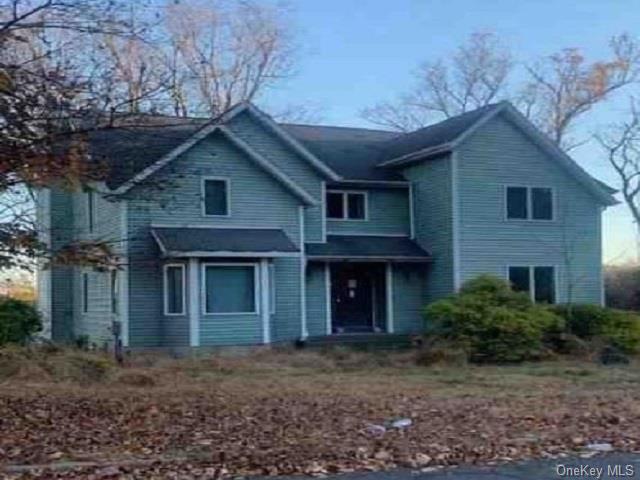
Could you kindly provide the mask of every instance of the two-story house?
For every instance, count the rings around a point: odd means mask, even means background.
[[[39,304],[57,340],[86,334],[96,343],[111,341],[113,321],[120,325],[125,347],[187,347],[265,344],[356,332],[415,333],[424,330],[423,306],[456,291],[464,281],[486,272],[509,280],[516,289],[527,291],[536,302],[602,303],[601,215],[604,208],[615,203],[611,189],[590,176],[506,102],[488,106],[407,134],[367,129],[277,123],[250,103],[241,104],[214,120],[149,118],[147,124],[97,131],[90,137],[91,157],[110,166],[106,181],[85,192],[42,191],[38,211],[44,237],[54,249],[71,240],[93,239],[111,242],[123,265],[111,272],[60,266],[40,273]]]

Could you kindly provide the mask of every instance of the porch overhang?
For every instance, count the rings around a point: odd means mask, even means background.
[[[203,227],[177,228],[169,227],[155,227],[151,229],[151,233],[164,257],[171,258],[187,258],[192,257],[209,258],[213,257],[230,258],[264,258],[294,256],[300,255],[299,250],[284,232],[278,229],[246,228],[219,228]]]
[[[429,253],[408,237],[341,235],[328,235],[326,243],[306,243],[305,248],[306,256],[310,261],[341,262],[410,262],[429,263],[432,258]]]

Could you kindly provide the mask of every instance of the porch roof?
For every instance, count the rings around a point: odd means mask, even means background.
[[[304,248],[309,259],[333,261],[386,261],[427,262],[431,261],[431,254],[407,237],[340,235],[328,235],[326,243],[307,243]]]
[[[200,227],[175,228],[170,227],[152,227],[151,232],[164,257],[272,257],[296,255],[299,250],[296,246],[282,230],[276,229],[250,228],[222,228]]]

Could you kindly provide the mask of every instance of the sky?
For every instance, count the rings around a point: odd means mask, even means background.
[[[321,123],[334,125],[372,127],[359,116],[363,108],[384,100],[389,100],[411,88],[414,83],[412,74],[421,63],[448,56],[474,32],[494,32],[509,46],[515,59],[527,64],[566,47],[579,47],[590,61],[607,57],[609,39],[614,35],[626,32],[635,33],[640,22],[640,5],[637,0],[576,0],[554,1],[515,0],[288,0],[300,50],[296,60],[296,74],[284,84],[268,92],[264,100],[270,105],[307,104],[317,111]],[[605,263],[620,263],[637,257],[635,228],[624,204],[606,210],[603,219]],[[620,184],[596,144],[592,142],[572,151],[573,158],[591,174],[615,187]],[[595,109],[577,133],[587,136],[598,127],[620,119],[627,97],[622,95],[606,106]]]

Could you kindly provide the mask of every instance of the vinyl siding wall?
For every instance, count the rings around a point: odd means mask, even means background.
[[[397,188],[389,189],[378,188],[374,189],[355,189],[349,188],[348,191],[361,191],[367,193],[367,202],[368,216],[366,220],[327,220],[327,234],[345,234],[356,235],[360,234],[401,235],[410,235],[410,229],[408,189],[401,189]],[[339,188],[329,187],[328,190],[340,190]]]
[[[180,227],[187,224],[215,227],[266,227],[282,229],[297,246],[301,245],[298,201],[274,179],[219,135],[215,134],[201,142],[149,179],[146,185],[135,186],[128,195],[128,225],[130,238],[130,346],[187,346],[189,342],[189,317],[163,317],[162,258],[150,233],[151,223]],[[275,258],[276,294],[276,313],[272,319],[272,340],[299,338],[300,332],[300,257]],[[200,346],[262,343],[260,315],[220,315],[203,317],[199,312],[201,339]],[[203,217],[201,209],[201,179],[206,176],[228,177],[230,181],[230,217]],[[157,186],[167,186],[163,192],[157,192]]]
[[[600,206],[587,190],[583,187],[553,159],[549,157],[507,120],[499,116],[482,127],[462,146],[459,155],[460,249],[461,281],[467,280],[485,272],[505,278],[508,265],[554,265],[557,269],[559,302],[568,301],[569,286],[573,285],[573,302],[597,303],[601,302],[601,257]],[[556,220],[549,222],[541,221],[505,220],[505,185],[553,187],[555,196]]]
[[[292,150],[292,149],[249,114],[245,112],[235,117],[227,124],[228,128],[247,143],[256,151],[290,177],[295,183],[301,187],[320,203],[322,195],[322,182],[323,176],[303,158]],[[322,210],[319,204],[305,209],[305,241],[310,242],[322,242]]]
[[[307,314],[308,331],[310,336],[326,335],[327,331],[327,308],[331,308],[327,305],[326,298],[325,263],[308,263],[306,274]]]
[[[434,261],[427,267],[427,275],[425,289],[425,304],[434,301],[452,293],[454,289],[453,280],[453,234],[452,203],[452,177],[451,160],[447,155],[407,167],[403,171],[403,175],[413,184],[414,217],[415,239],[419,245],[431,253]]]
[[[393,264],[394,333],[419,333],[423,331],[424,320],[423,319],[423,310],[427,303],[426,290],[426,281],[428,277],[428,266],[421,264]]]
[[[117,315],[112,313],[111,298],[110,271],[98,271],[87,268],[74,267],[72,271],[73,297],[73,336],[87,336],[92,343],[100,346],[113,340],[111,326]],[[94,231],[89,233],[87,218],[88,211],[85,192],[74,192],[71,196],[74,225],[74,237],[79,240],[90,240],[108,243],[117,255],[121,255],[123,251],[124,241],[121,230],[121,209],[118,202],[105,199],[99,192],[94,191]],[[82,307],[83,295],[82,276],[84,272],[88,273],[88,311],[84,313]]]

